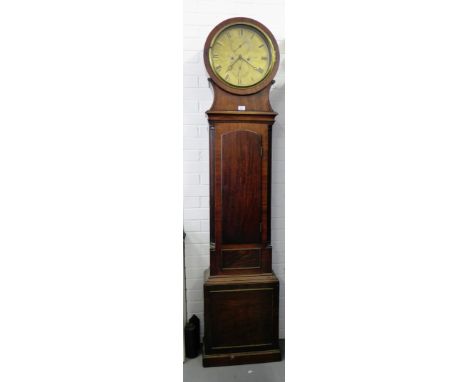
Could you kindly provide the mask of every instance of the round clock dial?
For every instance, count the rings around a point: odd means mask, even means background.
[[[257,28],[251,25],[245,24],[234,24],[223,29],[215,36],[211,42],[209,52],[210,66],[217,77],[229,85],[236,87],[250,87],[255,85],[262,81],[269,73],[275,62],[275,52],[271,41],[267,35]]]

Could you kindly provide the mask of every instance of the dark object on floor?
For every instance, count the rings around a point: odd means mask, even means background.
[[[185,327],[184,333],[185,337],[185,352],[187,358],[194,358],[198,356],[200,348],[200,320],[196,315],[192,315]]]

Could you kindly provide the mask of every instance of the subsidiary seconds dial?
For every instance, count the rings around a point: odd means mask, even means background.
[[[264,79],[269,73],[275,61],[275,56],[271,41],[262,31],[251,25],[247,24],[235,24],[229,26],[222,30],[215,36],[211,42],[209,53],[210,65],[213,71],[218,78],[230,85],[236,87],[248,87],[256,85]]]

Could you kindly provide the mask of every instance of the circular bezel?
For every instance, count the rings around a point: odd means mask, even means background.
[[[247,18],[239,17],[228,19],[217,25],[210,33],[206,41],[204,51],[204,59],[206,68],[212,80],[220,87],[228,92],[241,95],[246,94],[252,94],[261,90],[271,83],[277,71],[279,63],[279,51],[277,43],[271,32],[262,24],[255,20]],[[211,50],[213,45],[220,34],[227,29],[237,25],[246,25],[258,31],[269,45],[268,47],[270,51],[271,59],[269,67],[266,76],[258,82],[249,86],[238,86],[231,84],[220,78],[214,69],[211,54]]]
[[[220,36],[222,34],[229,30],[238,26],[245,26],[253,30],[258,33],[267,45],[270,57],[269,63],[268,67],[261,80],[249,85],[236,85],[231,83],[227,81],[218,74],[216,70],[213,70],[215,74],[220,80],[224,82],[228,85],[237,88],[246,88],[254,86],[261,82],[264,78],[268,76],[276,61],[276,55],[270,38],[262,31],[257,27],[249,23],[243,22],[245,23],[237,23],[226,26],[220,30],[218,32],[212,39],[210,43],[209,54],[209,59],[210,65],[212,69],[215,67],[215,63],[213,61],[213,47]]]

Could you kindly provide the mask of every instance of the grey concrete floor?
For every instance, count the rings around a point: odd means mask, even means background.
[[[196,358],[192,359],[188,359],[184,362],[183,371],[184,376],[183,379],[184,382],[284,382],[285,378],[285,371],[284,340],[280,340],[280,345],[282,353],[282,362],[277,362],[241,365],[221,367],[214,367],[204,368],[202,365],[202,356],[200,355]]]

